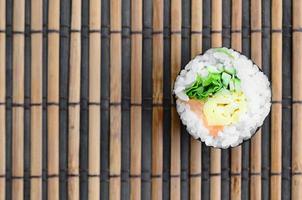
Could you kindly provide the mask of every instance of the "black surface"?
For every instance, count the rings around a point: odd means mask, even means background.
[[[250,192],[249,186],[250,188],[249,179],[249,169],[250,161],[249,163],[250,154],[249,149],[250,151],[250,141],[248,140],[242,144],[242,179],[241,192],[241,196],[243,200],[249,199],[249,190]],[[242,53],[247,56],[250,57],[250,10],[250,2],[246,0],[245,0],[243,1],[242,2],[242,31],[243,29],[242,36]]]
[[[190,137],[186,130],[184,126],[182,126],[181,129],[181,199],[189,199],[189,177],[190,171],[189,173],[190,153]],[[186,64],[190,61],[191,57],[191,43],[190,30],[191,18],[190,14],[191,6],[190,1],[182,0],[182,38],[181,53],[182,57],[181,62],[181,67],[184,68]]]
[[[291,199],[291,148],[291,133],[290,135],[292,129],[291,125],[292,115],[292,107],[291,103],[292,99],[292,61],[291,57],[292,53],[292,35],[291,31],[292,17],[292,2],[284,0],[283,3],[283,45],[282,49],[283,61],[282,66],[283,64],[282,84],[283,94],[282,98],[285,103],[282,107],[282,168],[282,199],[287,200]]]
[[[102,103],[101,110],[101,184],[101,188],[100,195],[101,199],[106,199],[109,195],[109,119],[110,121],[108,107],[110,74],[110,67],[109,69],[110,61],[110,43],[109,36],[110,14],[110,0],[101,0],[101,17],[102,21],[101,22],[102,28],[101,51],[101,99]]]
[[[207,147],[203,142],[202,147],[202,199],[210,199],[210,147]],[[204,0],[203,3],[203,42],[202,46],[203,50],[204,51],[210,48],[211,48],[211,36],[210,32],[211,28],[211,1],[209,0]]]
[[[130,8],[131,10],[130,0],[123,0],[122,3],[122,25],[123,29],[128,31],[123,31],[122,44],[122,75],[123,73],[122,80],[122,127],[122,161],[121,186],[122,186],[121,191],[121,199],[125,199],[125,200],[130,198],[130,182],[129,178],[130,168],[130,112],[129,108],[130,102],[130,60],[131,53],[130,48],[131,48],[130,33],[130,28],[131,18]]]
[[[170,67],[170,39],[169,34],[164,34],[164,74],[163,85],[166,85],[163,89],[164,97],[164,114],[163,119],[165,119],[163,125],[164,132],[163,141],[163,196],[163,200],[167,200],[170,199],[170,181],[169,177],[170,171],[170,151],[171,147],[170,134],[166,133],[169,133],[171,129],[171,115],[171,98]],[[170,17],[171,13],[170,8],[171,7],[170,0],[164,0],[164,32],[167,33],[170,29]]]
[[[145,0],[143,7],[143,62],[142,79],[143,77],[142,92],[143,101],[142,110],[142,173],[142,185],[141,183],[142,188],[141,193],[142,191],[141,197],[142,199],[151,200],[151,156],[151,152],[152,130],[152,100],[151,102],[152,96],[152,38],[150,37],[152,34],[152,12],[153,0]]]
[[[271,79],[271,72],[270,68],[271,60],[271,44],[270,40],[271,40],[270,34],[271,20],[271,10],[270,1],[263,1],[262,4],[262,26],[263,31],[262,36],[262,68],[264,73],[268,76],[269,80]],[[270,181],[270,146],[271,148],[270,141],[270,116],[266,118],[262,127],[262,149],[261,153],[262,153],[261,157],[262,173],[262,198],[265,199],[269,199],[270,185],[269,187]]]
[[[230,199],[230,175],[229,177],[230,171],[231,153],[230,149],[222,149],[221,154],[221,199],[228,200]],[[222,6],[223,17],[222,22],[222,32],[223,37],[222,40],[222,46],[229,47],[230,49],[231,45],[231,17],[232,11],[231,6],[232,6],[231,2],[233,1],[229,0],[224,0]]]

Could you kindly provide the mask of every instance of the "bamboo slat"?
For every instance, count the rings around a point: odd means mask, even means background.
[[[130,198],[134,200],[139,200],[141,196],[141,145],[142,134],[141,129],[142,129],[141,124],[142,112],[141,108],[142,98],[142,18],[143,20],[142,11],[142,0],[132,0],[131,3],[131,67],[131,92],[130,125],[130,140],[131,146],[130,151]]]
[[[31,101],[32,105],[31,110],[31,176],[36,178],[31,178],[31,187],[30,196],[32,200],[38,199],[42,199],[42,83],[42,71],[43,67],[42,62],[42,32],[38,33],[32,33],[31,38]],[[42,30],[43,26],[43,8],[43,4],[42,0],[32,0],[31,5],[31,30]]]
[[[282,104],[278,103],[275,103],[272,105],[271,120],[271,173],[276,175],[271,176],[270,181],[270,194],[271,194],[270,198],[273,200],[281,200],[281,195],[282,161]],[[272,102],[282,102],[282,32],[276,30],[282,30],[282,0],[273,0],[272,3],[272,37],[272,41],[271,45],[272,53],[271,61],[272,65]]]
[[[241,52],[242,48],[242,10],[242,0],[232,0],[232,39],[232,48],[234,48],[236,50]]]
[[[71,10],[71,22],[70,45],[70,55],[69,78],[69,104],[68,108],[69,112],[68,137],[68,175],[69,173],[68,182],[68,199],[74,200],[79,199],[79,161],[80,139],[80,96],[81,74],[81,31],[81,0],[73,0]]]
[[[202,4],[202,0],[192,0],[191,7],[191,50],[191,57],[193,58],[202,52],[202,11],[203,9]]]
[[[47,98],[47,102],[49,103],[47,107],[47,118],[48,148],[48,176],[53,176],[48,179],[48,199],[59,200],[59,54],[60,50],[59,45],[59,32],[48,32],[48,57]],[[49,0],[48,11],[48,30],[60,30],[60,0]]]
[[[23,187],[24,165],[24,155],[23,157],[24,149],[24,126],[23,122],[24,118],[24,110],[23,106],[24,100],[24,36],[25,8],[25,2],[22,0],[15,0],[13,7],[13,32],[14,30],[13,39],[13,98],[13,114],[12,135],[12,176],[15,177],[21,177],[21,179],[13,179],[12,182],[12,198],[18,200],[23,198]],[[20,105],[22,106],[15,106]]]
[[[220,199],[221,197],[221,150],[212,148],[211,151],[211,165],[210,170],[211,174],[210,181],[210,198],[213,200]],[[212,47],[220,47],[222,44],[222,1],[220,0],[213,0],[212,3],[212,30],[211,39]]]
[[[89,182],[88,189],[88,199],[92,200],[96,200],[100,199],[100,164],[101,160],[100,155],[100,145],[101,136],[100,138],[101,130],[100,124],[101,120],[100,106],[101,100],[101,57],[100,59],[101,51],[101,34],[97,31],[93,32],[93,30],[101,30],[101,1],[97,0],[90,0],[89,10],[90,14],[89,21],[89,27],[90,31],[89,36],[89,131],[88,156],[89,154],[88,163]]]
[[[302,78],[302,59],[301,61],[302,53],[302,33],[297,29],[301,29],[302,25],[302,2],[298,0],[294,0],[292,5],[293,11],[293,40],[292,44],[293,52],[293,69],[292,73],[293,81],[293,102],[292,125],[292,199],[302,199],[302,175],[301,177],[302,169],[302,133],[301,135],[302,127],[301,121],[302,115],[302,106],[301,102],[302,98],[302,92],[301,88],[302,82],[301,76]]]
[[[162,107],[155,107],[153,110],[153,122],[152,133],[153,131],[152,138],[152,187],[151,196],[153,200],[161,200],[163,195],[162,184],[163,159],[163,111]],[[154,126],[157,124],[159,126]]]
[[[251,156],[250,165],[251,180],[250,183],[250,199],[261,199],[261,129],[251,138],[251,146],[250,151],[253,152],[253,156]],[[262,63],[262,47],[261,42],[262,44],[261,36],[262,38],[261,27],[261,0],[251,1],[251,58],[260,68]]]
[[[4,0],[0,0],[0,200],[4,200],[6,196],[5,195],[5,185],[6,163],[5,157],[6,151],[6,145],[5,140],[6,142],[5,132],[6,128],[5,121],[5,109],[6,83],[5,85],[6,79],[6,59],[5,55],[6,49],[5,47],[6,43],[5,33],[6,25],[5,18],[6,20],[6,1]]]
[[[161,200],[163,195],[162,184],[163,160],[163,109],[162,105],[163,101],[163,19],[164,5],[162,0],[153,0],[153,32],[158,34],[153,34],[153,42],[152,40],[153,50],[153,67],[152,75],[153,83],[153,104],[158,104],[158,106],[153,107],[152,120],[152,167],[151,198],[154,200]]]
[[[201,198],[201,170],[202,166],[201,159],[201,143],[197,140],[191,137],[190,152],[190,199],[193,200],[200,200]],[[194,57],[202,52],[202,1],[200,0],[192,0],[191,7],[191,57],[194,58]]]
[[[121,182],[120,184],[121,162],[121,104],[120,106],[121,100],[121,0],[111,0],[110,3],[110,32],[111,30],[110,39],[110,104],[111,102],[110,111],[110,159],[109,157],[110,166],[109,195],[109,200],[120,200],[120,190]]]
[[[240,200],[241,198],[241,166],[242,152],[241,145],[231,150],[231,199],[234,200]],[[240,52],[241,52],[242,48],[242,41],[241,43],[242,35],[242,0],[233,0],[232,3],[232,30],[233,30],[231,38],[232,40],[232,48]]]
[[[170,198],[175,200],[180,199],[180,195],[181,189],[180,184],[181,162],[181,157],[180,159],[181,151],[180,134],[181,134],[179,117],[176,110],[174,106],[172,106],[171,111],[171,155],[170,178]],[[172,0],[171,3],[171,86],[173,89],[174,82],[180,70],[181,64],[181,23],[182,25],[181,18],[182,13],[181,4],[181,0]],[[174,104],[174,101],[172,97],[172,104]]]

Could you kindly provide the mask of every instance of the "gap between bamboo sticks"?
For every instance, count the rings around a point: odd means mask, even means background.
[[[6,165],[6,159],[5,161],[6,155],[6,136],[5,138],[6,131],[6,127],[5,120],[6,122],[5,104],[6,98],[5,100],[6,94],[6,42],[6,36],[4,31],[0,33],[0,102],[4,103],[0,106],[0,175],[4,177],[0,177],[0,200],[5,200],[6,194],[5,196],[5,191],[6,183],[5,185]],[[5,30],[6,28],[6,1],[4,0],[0,0],[0,30]]]

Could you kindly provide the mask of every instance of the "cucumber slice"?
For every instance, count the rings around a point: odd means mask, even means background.
[[[235,77],[234,82],[235,90],[237,91],[241,91],[241,83],[240,79],[236,78]]]
[[[227,87],[230,82],[230,81],[232,77],[232,76],[227,73],[223,72],[221,76],[222,81],[224,86]]]
[[[216,51],[217,52],[223,53],[232,58],[234,58],[234,56],[230,53],[228,49],[224,48],[217,48]]]
[[[230,92],[231,91],[235,91],[235,86],[234,79],[231,79],[229,83]]]
[[[207,69],[209,73],[220,73],[220,72],[216,67],[209,65],[211,66],[206,66]]]
[[[224,71],[228,73],[229,74],[233,75],[236,74],[236,69],[233,67],[229,66],[225,66],[224,69]]]

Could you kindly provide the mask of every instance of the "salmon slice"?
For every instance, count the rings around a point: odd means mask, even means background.
[[[209,126],[207,122],[206,118],[203,112],[203,110],[204,102],[200,100],[191,99],[186,103],[190,106],[190,110],[196,114],[200,120],[209,131],[212,136],[216,137],[218,134],[218,132],[223,130],[224,126]]]

